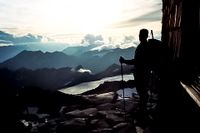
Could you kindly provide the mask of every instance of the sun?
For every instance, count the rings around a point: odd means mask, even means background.
[[[104,30],[110,25],[119,19],[122,12],[121,0],[45,0],[40,3],[40,7],[39,10],[40,14],[40,18],[43,22],[43,26],[49,28],[53,28],[50,30],[60,30],[61,33],[65,31],[66,30],[70,31],[87,33],[96,32],[100,32]]]

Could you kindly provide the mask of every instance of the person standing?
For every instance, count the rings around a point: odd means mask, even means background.
[[[139,37],[140,43],[137,47],[135,51],[135,54],[134,59],[128,60],[127,60],[122,57],[119,58],[120,63],[124,63],[128,65],[134,65],[134,72],[133,72],[136,84],[136,89],[139,95],[140,100],[139,105],[139,110],[143,112],[146,110],[146,107],[148,99],[148,87],[147,89],[148,84],[148,80],[149,66],[150,62],[149,55],[150,54],[148,42],[147,40],[148,36],[149,33],[147,29],[141,29],[139,33]]]

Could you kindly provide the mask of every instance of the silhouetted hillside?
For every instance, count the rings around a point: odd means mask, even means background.
[[[97,79],[101,79],[105,77],[107,77],[119,75],[121,74],[121,66],[117,64],[113,64],[110,66],[105,70],[95,75],[95,76]],[[133,66],[127,65],[123,65],[123,74],[130,74],[133,68]]]
[[[15,46],[17,45],[13,46],[4,46],[0,47],[0,62],[2,62],[8,60],[8,59],[13,57],[20,53],[22,51],[26,49],[26,46],[24,45]]]
[[[57,90],[62,87],[72,82],[77,82],[77,80],[80,84],[81,81],[78,81],[81,79],[86,79],[92,76],[88,73],[82,73],[75,71],[71,71],[71,68],[51,69],[46,68],[44,69],[33,70],[25,69],[20,69],[16,71],[11,71],[7,69],[0,69],[0,80],[3,82],[0,82],[0,87],[3,91],[5,88],[5,92],[8,89],[13,88],[14,91],[18,89],[18,88],[22,88],[26,87],[31,86],[39,87],[48,90]]]
[[[108,68],[101,72],[96,74],[86,75],[86,72],[85,75],[80,75],[80,77],[78,77],[74,80],[70,82],[67,84],[65,85],[67,86],[63,86],[63,88],[70,87],[81,83],[84,82],[96,81],[102,79],[106,77],[110,77],[120,75],[121,73],[121,67],[117,64],[112,64],[112,65],[108,67]],[[123,74],[130,74],[132,72],[133,66],[123,65]]]
[[[5,69],[0,69],[0,82],[0,88],[2,88],[2,90],[9,91],[8,89],[12,88],[13,90],[11,91],[15,92],[19,89],[27,87],[32,86],[38,87],[47,90],[57,90],[62,88],[71,86],[84,82],[94,81],[97,80],[107,77],[118,75],[120,74],[120,66],[116,64],[113,64],[104,71],[100,73],[96,74],[91,74],[88,72],[80,72],[78,68],[84,69],[81,65],[77,66],[77,70],[73,69],[69,67],[57,69],[53,68],[45,68],[41,69],[33,70],[22,68],[15,71],[10,70],[3,68]],[[132,67],[128,66],[124,66],[124,73],[130,73]]]
[[[99,85],[98,87],[91,90],[87,91],[81,94],[84,95],[89,95],[100,94],[104,93],[115,92],[121,89],[122,89],[122,83],[121,81],[114,81],[110,82],[104,82],[104,83]],[[135,81],[133,80],[127,80],[129,81],[124,81],[124,85],[123,87],[126,88],[134,88],[135,86]]]
[[[62,52],[68,55],[79,56],[84,53],[95,47],[95,45],[90,45],[86,46],[81,46],[69,47],[65,48]]]
[[[3,68],[3,67],[8,68],[12,70],[16,70],[22,68],[32,69],[33,70],[43,68],[53,68],[70,67],[74,66],[78,63],[76,63],[76,58],[72,56],[69,56],[61,52],[54,52],[52,53],[48,52],[44,53],[40,51],[25,51],[27,50],[23,51],[14,57],[0,64],[0,67]]]
[[[85,68],[90,70],[95,74],[103,71],[111,65],[115,63],[119,63],[119,57],[122,56],[129,59],[133,58],[134,54],[135,48],[131,47],[126,49],[121,49],[119,48],[107,50],[97,51],[98,50],[92,51],[88,51],[81,54],[81,52],[75,56],[71,55],[67,55],[62,52],[55,52],[49,53],[51,52],[33,51],[27,51],[25,50],[20,53],[14,57],[5,61],[4,62],[0,64],[0,68],[4,68],[4,67],[12,70],[16,70],[22,68],[32,69],[32,70],[44,68],[55,68],[70,67],[74,67],[78,65],[82,65]],[[81,47],[77,47],[79,49],[83,48]],[[75,46],[74,49],[76,49],[76,48]]]
[[[93,72],[98,73],[103,71],[111,65],[115,63],[119,64],[119,57],[122,56],[126,58],[131,59],[134,57],[135,48],[133,47],[129,47],[131,48],[123,49],[118,48],[109,50],[103,50],[99,52],[95,51],[90,51],[85,53],[81,55],[82,61],[81,63],[84,67],[89,69]]]

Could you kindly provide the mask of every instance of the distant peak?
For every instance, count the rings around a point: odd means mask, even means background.
[[[8,33],[0,30],[0,35],[12,35]]]
[[[76,65],[75,71],[77,71],[84,68],[83,67],[82,65],[78,65],[77,67]]]
[[[43,54],[43,52],[39,50],[37,51],[33,51],[23,50],[20,54],[19,52],[20,55],[29,54]]]
[[[118,67],[119,67],[119,65],[115,63],[113,63],[113,64],[109,66],[109,68]]]

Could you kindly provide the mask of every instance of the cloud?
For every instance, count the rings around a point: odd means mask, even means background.
[[[161,13],[160,9],[158,10],[156,10],[145,14],[140,16],[140,17],[135,18],[128,20],[128,23],[139,22],[150,22],[157,21],[161,20]]]
[[[141,15],[137,17],[122,21],[116,24],[115,23],[113,27],[118,28],[132,27],[135,26],[146,23],[150,22],[161,21],[162,16],[161,11],[162,10],[159,9],[152,11],[145,14]]]
[[[145,13],[151,12],[154,10],[161,9],[162,0],[129,0],[117,1],[111,0],[93,1],[89,0],[83,1],[76,0],[72,1],[57,0],[35,0],[31,1],[23,0],[0,0],[0,12],[1,20],[0,27],[16,27],[14,28],[0,28],[0,30],[6,31],[10,33],[18,34],[31,33],[37,34],[38,33],[47,36],[47,35],[54,39],[58,41],[70,43],[79,43],[83,38],[84,34],[91,33],[95,33],[104,35],[111,34],[108,36],[112,36],[112,34],[118,34],[123,37],[125,31],[128,34],[134,30],[128,28],[138,25],[149,22],[158,20],[155,12],[154,16],[145,16]],[[88,43],[95,43],[95,38],[90,38]],[[117,28],[124,28],[124,30],[119,29]],[[102,42],[102,39],[97,41]],[[49,36],[53,34],[56,36]],[[81,33],[83,35],[77,35]],[[86,41],[84,38],[84,42]],[[75,6],[75,8],[72,7]]]
[[[135,37],[131,35],[129,36],[124,36],[123,42],[124,44],[133,42],[135,39]]]
[[[11,41],[1,40],[0,39],[0,44],[12,44],[12,42]]]
[[[103,35],[98,35],[96,36],[91,34],[87,34],[84,38],[84,40],[90,44],[98,44],[96,45],[101,44],[103,44],[103,40],[104,40],[102,36]]]
[[[92,73],[91,70],[83,68],[83,66],[82,65],[78,65],[78,66],[75,67],[77,68],[72,68],[71,71],[73,72],[86,73],[90,73],[91,74]]]
[[[7,33],[3,31],[0,31],[0,41],[3,43],[9,43],[7,42],[15,44],[22,43],[37,42],[41,42],[43,38],[43,37],[38,35],[34,35],[30,34],[30,33],[24,36],[16,36],[12,34]]]
[[[16,30],[18,28],[7,27],[3,27],[5,28],[0,28],[0,30]]]
[[[91,70],[87,69],[84,69],[82,68],[78,70],[78,72],[83,73],[90,73],[91,74],[92,73]]]
[[[114,44],[104,44],[102,45],[101,45],[91,49],[91,51],[95,51],[96,50],[100,51],[105,50],[114,49],[118,47]],[[98,56],[103,56],[104,54],[100,55]]]
[[[8,46],[13,45],[11,41],[0,40],[0,47],[3,46]]]

